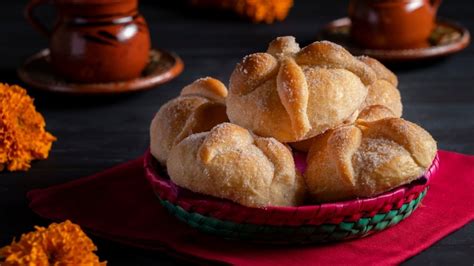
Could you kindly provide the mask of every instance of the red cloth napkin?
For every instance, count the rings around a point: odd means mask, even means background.
[[[142,248],[169,251],[175,254],[180,254],[187,258],[242,265],[299,265],[303,264],[324,265],[342,264],[357,265],[376,265],[398,264],[417,254],[445,236],[474,219],[473,191],[474,185],[474,157],[440,150],[440,168],[431,181],[431,187],[421,206],[408,218],[392,228],[362,239],[328,245],[284,246],[259,245],[225,240],[203,234],[185,225],[169,214],[161,206],[146,180],[143,168],[143,158],[139,158],[92,176],[49,188],[30,191],[27,196],[33,211],[45,218],[56,220],[69,219],[96,234],[106,238]]]

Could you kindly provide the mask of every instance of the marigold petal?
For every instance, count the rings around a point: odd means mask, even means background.
[[[68,221],[59,224],[53,223],[47,228],[36,226],[35,231],[22,235],[19,241],[13,240],[11,244],[0,249],[0,258],[3,258],[0,264],[5,266],[28,265],[36,265],[40,266],[45,265],[89,265],[93,266],[106,265],[106,262],[101,262],[94,252],[98,249],[82,230],[79,226]]]
[[[6,168],[10,171],[26,170],[30,168],[30,164],[32,160],[43,159],[47,158],[53,142],[57,139],[45,130],[45,121],[43,117],[35,108],[33,99],[27,95],[26,90],[16,85],[11,86],[0,83],[0,171]]]
[[[254,22],[258,23],[259,22],[271,23],[284,20],[287,16],[293,4],[293,0],[191,0],[191,4],[199,6],[204,6],[217,7],[223,9],[230,9],[242,16],[247,17]]]

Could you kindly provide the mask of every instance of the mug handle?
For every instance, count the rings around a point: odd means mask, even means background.
[[[431,5],[434,12],[436,12],[438,9],[442,1],[443,0],[430,0]]]
[[[39,5],[46,4],[51,4],[53,0],[31,0],[27,5],[25,8],[24,13],[25,18],[26,18],[33,27],[39,32],[49,38],[51,36],[51,32],[35,15],[35,10]]]

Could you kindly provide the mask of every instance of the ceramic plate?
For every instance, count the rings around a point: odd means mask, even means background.
[[[470,41],[470,34],[468,30],[460,25],[450,21],[442,19],[438,19],[435,27],[429,39],[429,46],[424,48],[388,50],[380,49],[369,49],[361,47],[354,43],[350,38],[350,34],[351,22],[349,18],[341,18],[330,23],[325,26],[318,36],[319,40],[328,40],[342,45],[352,53],[356,55],[366,55],[384,61],[406,61],[419,60],[439,57],[444,56],[458,52],[467,47]]]
[[[142,74],[141,77],[132,80],[104,83],[78,83],[70,82],[55,74],[50,63],[49,49],[45,49],[27,59],[25,63],[18,69],[18,74],[21,80],[31,86],[38,89],[54,92],[73,94],[114,94],[131,92],[144,90],[153,88],[160,84],[167,82],[179,75],[182,71],[184,67],[182,60],[176,54],[157,49],[151,50],[149,62]]]

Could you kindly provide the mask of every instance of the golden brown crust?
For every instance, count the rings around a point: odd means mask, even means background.
[[[172,181],[178,185],[199,193],[210,195],[221,198],[225,198],[249,207],[280,206],[295,206],[302,203],[304,195],[304,181],[296,172],[291,151],[273,138],[264,138],[253,135],[247,130],[236,125],[228,123],[224,123],[214,127],[211,131],[191,135],[183,140],[171,150],[167,163],[167,169]]]
[[[375,59],[367,56],[359,56],[358,59],[368,65],[376,73],[377,79],[380,79],[385,80],[392,84],[393,86],[397,87],[398,85],[398,79],[396,75],[382,64],[382,63]]]
[[[279,97],[290,118],[292,128],[297,138],[302,138],[311,128],[307,113],[307,109],[309,93],[305,75],[301,69],[292,58],[286,58],[282,60],[277,77],[277,89]]]
[[[374,121],[379,120],[385,118],[394,117],[398,117],[390,109],[385,106],[381,105],[371,105],[373,106],[368,106],[361,110],[360,113],[356,112],[353,117],[346,121],[343,125],[352,124],[357,119],[368,121]],[[319,136],[315,136],[315,137],[297,142],[290,143],[290,146],[299,151],[308,152],[311,146],[314,139]]]
[[[436,143],[429,133],[419,126],[403,119],[391,118],[374,121],[358,121],[358,126],[366,137],[371,138],[383,138],[390,139],[396,142],[409,152],[418,165],[425,168],[430,166],[436,153]]]
[[[294,149],[298,151],[304,152],[308,152],[313,142],[314,138],[318,137],[317,136],[304,140],[296,142],[289,143],[290,146]]]
[[[176,136],[175,143],[177,143],[186,137],[194,133],[202,132],[210,130],[211,128],[220,123],[228,121],[226,113],[226,109],[225,105],[219,102],[205,102],[196,107],[189,115],[180,133]]]
[[[365,107],[363,110],[362,109],[358,116],[357,119],[368,121],[374,121],[379,120],[385,118],[394,117],[398,117],[392,110],[387,107],[383,105],[373,105]]]
[[[305,47],[295,55],[295,59],[298,64],[303,65],[318,66],[328,68],[345,69],[356,74],[365,85],[370,85],[377,79],[376,74],[370,67],[356,59],[346,50],[343,47],[328,41],[323,41],[319,42],[315,42]]]
[[[220,103],[225,103],[225,99],[228,93],[227,89],[223,83],[216,79],[209,77],[204,77],[206,78],[201,78],[186,86],[181,90],[180,96],[195,96],[207,98],[210,100]]]
[[[398,80],[395,74],[388,69],[381,63],[375,59],[371,58],[367,56],[361,56],[357,58],[364,63],[372,69],[376,74],[377,81],[368,86],[368,94],[366,99],[363,105],[362,109],[368,106],[375,105],[383,105],[391,109],[395,116],[400,117],[402,116],[403,107],[402,106],[400,93],[397,88]]]
[[[422,175],[431,164],[436,154],[436,143],[428,132],[415,124],[399,118],[385,118],[374,121],[357,120],[355,124],[343,126],[329,131],[314,138],[308,157],[308,168],[305,174],[306,183],[313,200],[321,202],[342,200],[360,197],[371,197],[412,181]]]
[[[290,36],[286,36],[282,37],[277,37],[275,40],[271,41],[268,47],[267,52],[275,57],[280,57],[286,55],[296,54],[300,50],[300,46],[299,45],[296,41],[294,37]]]
[[[401,101],[401,96],[399,90],[387,81],[385,80],[378,80],[368,87],[368,94],[366,99],[362,106],[365,107],[373,105],[382,105],[387,107],[392,110],[392,111],[397,117],[401,117],[402,113],[402,109],[403,109]]]
[[[215,79],[209,78],[202,78],[183,88],[179,97],[171,100],[161,107],[155,116],[150,126],[150,149],[152,154],[160,163],[165,164],[170,150],[175,145],[181,140],[194,133],[207,131],[218,124],[228,121],[225,104],[225,98],[227,95],[227,90],[221,82]]]
[[[357,112],[367,95],[367,85],[374,83],[377,79],[374,71],[366,64],[358,60],[340,46],[329,42],[316,42],[300,50],[293,37],[280,37],[270,43],[267,53],[258,53],[247,56],[237,66],[230,79],[230,89],[227,101],[227,112],[231,122],[238,124],[262,136],[274,137],[282,142],[292,142],[309,138],[341,124],[347,120]]]
[[[276,76],[278,72],[278,63],[276,59],[272,56],[268,54],[264,53],[255,53],[247,56],[238,64],[231,77],[231,82],[234,86],[233,93],[240,96],[245,95],[253,91],[262,84],[266,81]]]

